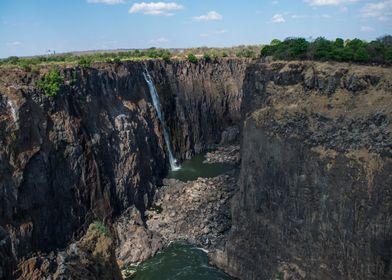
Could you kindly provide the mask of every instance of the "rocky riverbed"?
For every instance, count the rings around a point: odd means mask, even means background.
[[[135,208],[131,208],[117,220],[116,225],[119,243],[116,253],[120,267],[124,267],[147,260],[173,241],[184,241],[210,251],[225,247],[225,236],[231,227],[230,200],[237,190],[236,183],[239,169],[235,168],[230,171],[213,178],[199,178],[195,180],[185,182],[175,179],[163,179],[163,186],[157,189],[153,206],[146,210],[143,217]],[[233,163],[238,162],[238,145],[220,148],[208,154],[206,162],[217,160],[222,163]]]

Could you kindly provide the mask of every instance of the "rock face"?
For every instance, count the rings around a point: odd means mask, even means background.
[[[142,213],[151,203],[156,187],[169,169],[160,126],[142,72],[148,69],[156,84],[173,142],[177,158],[186,158],[220,141],[223,131],[240,119],[240,112],[242,80],[247,62],[242,60],[224,60],[219,62],[192,64],[188,62],[167,63],[158,61],[115,64],[97,64],[92,68],[63,68],[59,71],[66,80],[57,97],[46,97],[36,88],[36,82],[47,69],[41,69],[39,73],[27,73],[18,69],[0,68],[0,224],[8,234],[7,244],[13,249],[10,259],[18,260],[32,252],[47,252],[60,248],[65,248],[70,241],[81,237],[86,231],[89,224],[95,220],[109,221],[120,215],[127,209],[134,206]],[[5,274],[14,263],[10,261],[1,265],[1,273]],[[9,254],[9,247],[1,246],[0,253]]]
[[[62,70],[66,83],[55,98],[47,98],[33,86],[35,77],[30,77],[23,73],[16,73],[22,77],[9,77],[14,84],[2,83],[0,101],[1,106],[0,137],[0,222],[11,236],[15,257],[19,258],[33,251],[49,251],[66,245],[69,240],[85,230],[90,222],[95,219],[103,220],[108,219],[130,206],[135,204],[140,210],[147,206],[153,195],[153,188],[166,171],[164,147],[155,111],[149,101],[148,90],[141,74],[133,75],[142,71],[141,65],[108,66],[101,69],[68,69]],[[13,117],[13,110],[8,104],[14,104],[17,118]]]
[[[163,62],[158,66],[155,61],[148,64],[148,68],[155,80],[157,89],[163,100],[162,104],[169,128],[176,156],[181,159],[188,158],[209,148],[213,148],[223,140],[223,142],[235,141],[238,135],[241,117],[242,89],[246,68],[250,60],[224,59],[207,62],[201,61],[195,64],[185,61],[167,64]]]
[[[112,237],[108,229],[101,223],[92,223],[89,227],[85,235],[80,240],[69,245],[67,249],[56,254],[52,252],[49,255],[41,254],[19,262],[18,269],[14,272],[14,277],[19,280],[26,279],[35,280],[46,279],[50,280],[54,279],[71,280],[96,280],[100,279],[121,280],[122,278],[120,271],[117,266],[116,260],[114,252],[115,248],[115,241]]]
[[[165,186],[158,190],[155,208],[146,212],[147,216],[146,224],[151,231],[158,232],[162,235],[165,244],[175,240],[184,240],[192,244],[208,249],[220,247],[224,244],[224,235],[231,227],[230,200],[236,190],[235,177],[235,172],[233,169],[230,173],[213,178],[199,178],[195,181],[183,182],[173,179],[165,180]]]
[[[392,115],[392,73],[390,69],[342,64],[333,65],[307,62],[277,63],[267,65],[256,63],[248,68],[244,84],[244,100],[242,109],[244,120],[241,153],[242,162],[239,182],[240,190],[232,200],[233,225],[225,249],[214,253],[212,257],[216,264],[231,274],[242,279],[391,279],[392,233],[391,219],[392,153],[391,121]]]

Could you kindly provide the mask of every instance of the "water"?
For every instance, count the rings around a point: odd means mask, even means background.
[[[17,110],[15,104],[10,100],[8,100],[7,103],[11,110],[12,117],[15,123],[16,121],[17,123]]]
[[[232,278],[216,268],[209,265],[207,254],[200,249],[182,242],[173,242],[164,250],[149,260],[141,264],[135,268],[136,272],[133,278],[127,278],[134,280],[205,280],[228,280]]]
[[[174,158],[171,147],[171,143],[170,139],[165,122],[163,114],[161,109],[161,105],[159,100],[159,96],[157,92],[154,84],[151,77],[146,69],[143,73],[144,77],[148,85],[154,108],[155,108],[159,120],[160,120],[163,132],[164,140],[167,148],[171,170],[179,170],[180,166],[177,164],[177,160]]]
[[[177,170],[173,170],[168,173],[168,178],[172,178],[177,179],[184,182],[189,181],[195,180],[200,177],[207,178],[212,178],[231,170],[234,168],[234,165],[225,163],[212,163],[214,164],[206,163],[202,163],[205,159],[205,153],[194,156],[192,159],[182,162],[181,169]]]

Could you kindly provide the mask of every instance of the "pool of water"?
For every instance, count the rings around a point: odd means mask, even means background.
[[[181,165],[181,169],[174,171],[170,171],[167,178],[172,178],[180,180],[185,182],[195,180],[199,177],[208,178],[216,177],[217,176],[233,169],[235,165],[223,163],[212,163],[214,164],[206,163],[202,163],[205,159],[205,153],[194,156],[192,159],[184,161]]]
[[[221,271],[209,265],[207,254],[202,250],[188,244],[180,242],[173,242],[164,250],[145,262],[134,268],[136,272],[133,277],[131,277],[126,279],[145,280],[225,280],[234,279]]]

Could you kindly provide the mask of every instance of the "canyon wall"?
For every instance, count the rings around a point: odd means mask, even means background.
[[[0,219],[1,239],[0,254],[6,256],[9,261],[0,263],[3,276],[9,274],[10,267],[18,260],[35,252],[46,252],[65,247],[71,241],[81,238],[92,221],[99,220],[108,222],[134,204],[141,212],[151,204],[155,189],[168,170],[168,162],[160,124],[153,106],[143,72],[148,69],[156,85],[173,142],[177,158],[186,158],[220,141],[222,132],[228,140],[238,137],[238,128],[224,134],[226,128],[236,125],[240,119],[241,89],[247,60],[227,60],[194,64],[184,61],[168,63],[162,61],[111,63],[97,63],[92,68],[64,67],[59,68],[65,81],[56,97],[47,97],[37,88],[36,83],[49,69],[41,68],[40,73],[26,72],[16,68],[0,68]]]
[[[232,203],[233,223],[225,249],[211,255],[216,264],[234,276],[244,279],[391,279],[392,237],[392,159],[391,119],[392,115],[392,73],[390,68],[372,67],[355,65],[301,62],[284,63],[276,62],[270,64],[256,63],[248,67],[243,87],[244,97],[242,111],[244,120],[241,144],[242,162],[239,183],[240,189]]]
[[[242,86],[247,66],[251,60],[239,59],[224,59],[220,60],[213,60],[208,62],[201,60],[196,63],[191,63],[187,61],[179,61],[175,63],[170,63],[151,61],[146,65],[154,78],[158,92],[163,100],[162,104],[172,140],[172,144],[178,158],[188,158],[207,149],[215,146],[222,141],[227,142],[239,140],[239,127],[241,119]]]

